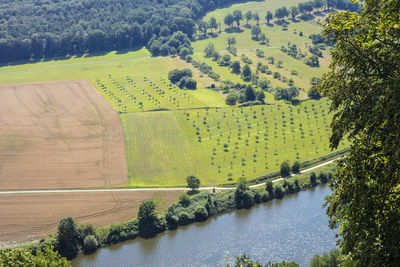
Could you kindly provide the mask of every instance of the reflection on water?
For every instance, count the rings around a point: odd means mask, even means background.
[[[226,250],[231,257],[245,253],[262,262],[270,261],[275,262],[294,260],[303,266],[307,265],[310,258],[317,254],[321,254],[335,247],[335,231],[330,230],[328,226],[328,219],[323,208],[324,196],[331,192],[325,184],[315,188],[288,196],[281,200],[275,200],[259,205],[247,210],[235,210],[216,217],[211,218],[205,222],[191,224],[177,229],[159,234],[155,238],[145,239],[140,238],[101,249],[95,253],[87,256],[79,255],[73,262],[73,266],[224,266],[226,262]]]

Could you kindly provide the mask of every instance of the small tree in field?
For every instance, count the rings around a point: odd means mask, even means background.
[[[193,175],[191,175],[186,178],[187,182],[187,187],[191,189],[193,191],[199,188],[200,184],[200,179]]]
[[[280,173],[282,177],[285,177],[290,175],[291,168],[289,163],[290,162],[286,161],[282,163],[280,169]]]

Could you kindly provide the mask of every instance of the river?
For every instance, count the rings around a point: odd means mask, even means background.
[[[328,219],[322,206],[325,195],[330,194],[330,188],[325,184],[320,186],[298,193],[287,196],[281,200],[275,200],[264,203],[247,210],[235,210],[209,219],[205,222],[191,224],[171,231],[164,232],[153,238],[147,239],[139,238],[103,248],[90,255],[80,255],[72,261],[73,266],[224,266],[228,261],[232,262],[235,255],[247,254],[263,263],[270,262],[290,261],[294,260],[302,266],[307,266],[310,258],[317,254],[321,254],[330,250],[335,247],[335,231],[328,228]]]

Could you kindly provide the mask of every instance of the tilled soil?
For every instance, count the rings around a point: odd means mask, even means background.
[[[116,192],[82,193],[69,193],[6,195],[0,195],[0,248],[14,244],[36,240],[46,237],[50,234],[56,234],[59,220],[65,217],[70,216],[74,218],[78,224],[91,224],[97,227],[105,226],[129,220],[136,217],[140,203],[144,200],[154,199],[160,209],[165,208],[177,199],[178,195],[183,191],[138,191],[136,192]]]
[[[1,86],[0,91],[0,190],[51,189],[106,187],[127,184],[128,180],[123,133],[118,115],[112,107],[100,94],[88,80],[52,82]]]

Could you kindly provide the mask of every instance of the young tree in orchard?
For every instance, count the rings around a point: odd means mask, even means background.
[[[270,20],[274,19],[273,18],[273,13],[271,11],[267,11],[266,17],[265,17],[267,21],[268,26],[270,24]]]
[[[249,25],[249,22],[248,24],[249,20],[251,20],[253,17],[253,13],[250,11],[249,11],[245,13],[246,23],[246,25]]]
[[[385,1],[365,0],[359,13],[343,12],[330,15],[323,35],[333,38],[335,45],[332,55],[331,71],[323,76],[319,85],[321,93],[331,99],[331,110],[334,114],[330,142],[331,148],[337,148],[343,139],[347,138],[352,142],[350,153],[339,161],[337,172],[331,182],[332,194],[327,201],[327,212],[330,217],[332,226],[340,226],[340,245],[344,254],[354,261],[356,266],[399,266],[400,260],[400,120],[400,34],[399,27],[400,23],[399,0]]]
[[[241,10],[235,10],[233,13],[234,20],[237,24],[237,27],[241,26],[240,25],[240,20],[244,19],[243,18],[243,15]]]
[[[234,18],[232,14],[227,14],[224,18],[224,24],[225,24],[230,27],[232,27],[234,20]]]
[[[187,187],[191,189],[192,191],[197,190],[200,186],[200,182],[199,178],[195,177],[197,176],[191,175],[186,178],[187,183]]]

